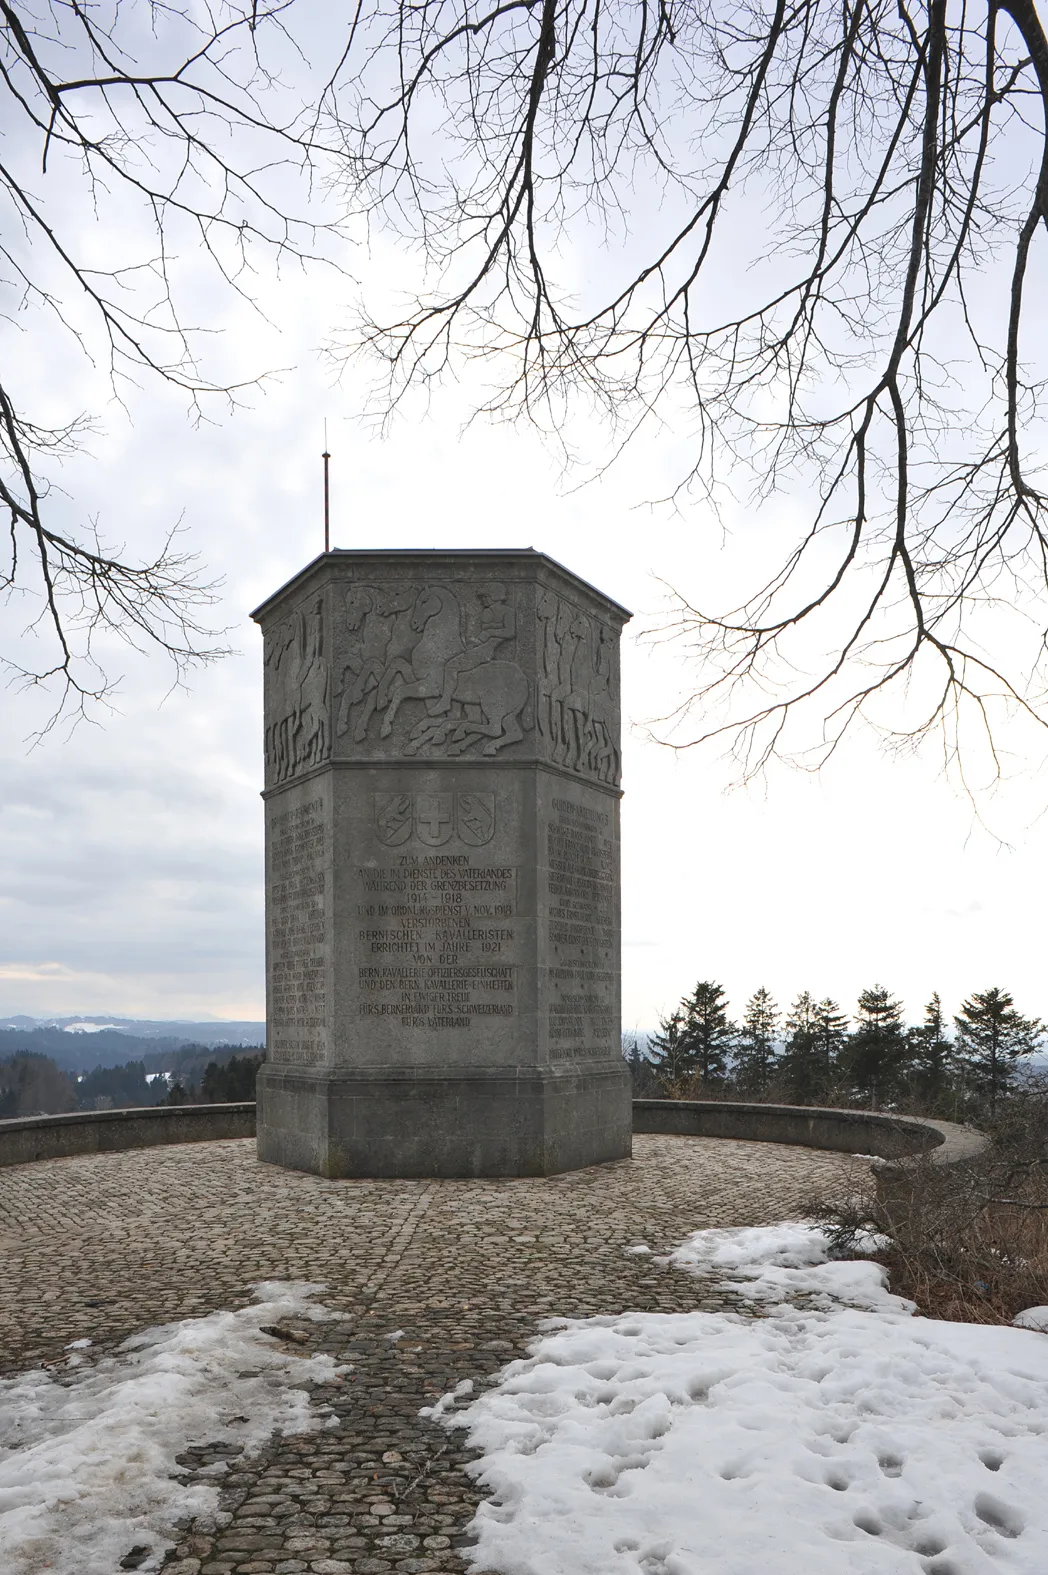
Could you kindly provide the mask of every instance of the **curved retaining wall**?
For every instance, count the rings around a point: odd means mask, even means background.
[[[0,1166],[70,1156],[217,1139],[254,1137],[255,1133],[255,1102],[80,1112],[0,1121]]]
[[[945,1122],[851,1110],[711,1101],[674,1101],[645,1099],[633,1101],[633,1130],[637,1133],[660,1133],[783,1143],[901,1161],[927,1155],[935,1164],[949,1164],[973,1157],[985,1146],[986,1139],[971,1130]],[[71,1156],[168,1144],[255,1136],[255,1102],[86,1112],[0,1121],[0,1166]]]
[[[774,1142],[877,1157],[891,1162],[927,1156],[936,1164],[950,1164],[974,1157],[987,1143],[982,1135],[955,1124],[922,1118],[896,1116],[849,1109],[783,1106],[752,1103],[642,1099],[633,1101],[633,1132],[656,1133]]]

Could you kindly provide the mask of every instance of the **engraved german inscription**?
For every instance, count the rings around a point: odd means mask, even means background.
[[[323,796],[316,796],[308,802],[275,815],[270,824],[269,986],[270,1054],[273,1059],[314,1065],[324,1059],[327,1019],[326,984],[326,920],[328,889],[326,833]]]
[[[550,948],[548,1034],[551,1058],[558,1059],[605,1055],[617,1019],[616,929],[615,845],[610,812],[555,797],[552,801],[553,814],[547,826],[548,910]]]
[[[359,1015],[364,1018],[385,1018],[409,1029],[471,1029],[476,1023],[516,1016],[516,971],[512,957],[517,936],[513,921],[517,913],[517,867],[484,862],[466,854],[399,854],[388,864],[358,867],[357,919]],[[434,818],[440,815],[440,804],[433,803]]]

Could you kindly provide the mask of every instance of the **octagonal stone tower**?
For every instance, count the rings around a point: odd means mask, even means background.
[[[529,551],[334,551],[315,560],[253,613],[264,634],[268,1058],[258,1082],[258,1149],[261,1159],[329,1176],[394,1177],[520,1176],[553,1173],[630,1155],[631,1115],[628,1075],[619,1050],[619,635],[629,613],[543,554]]]

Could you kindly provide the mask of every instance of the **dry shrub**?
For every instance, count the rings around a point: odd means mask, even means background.
[[[927,1157],[881,1172],[862,1193],[846,1201],[820,1201],[813,1212],[829,1229],[837,1252],[854,1251],[858,1232],[872,1229],[889,1239],[890,1245],[875,1255],[889,1270],[891,1290],[914,1301],[922,1314],[947,1320],[983,1323],[1010,1323],[1019,1310],[1048,1303],[1048,1086],[1033,1082],[999,1107],[985,1152],[961,1165],[937,1165]]]

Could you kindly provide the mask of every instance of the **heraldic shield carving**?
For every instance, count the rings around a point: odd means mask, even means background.
[[[495,826],[495,794],[462,791],[442,793],[404,793],[375,795],[375,823],[379,841],[390,847],[402,845],[413,836],[428,846],[440,847],[454,836],[469,846],[483,846],[491,840]]]

